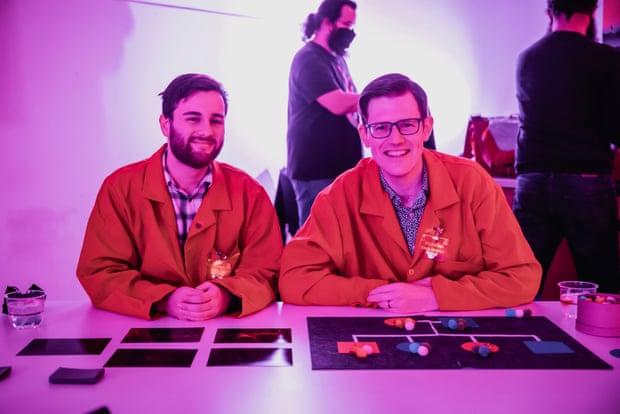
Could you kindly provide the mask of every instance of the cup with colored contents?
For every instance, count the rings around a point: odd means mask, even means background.
[[[42,315],[46,298],[46,292],[39,290],[29,290],[25,292],[16,291],[5,294],[5,300],[9,319],[13,327],[17,329],[23,329],[34,328],[40,325],[42,319]]]
[[[562,281],[558,283],[559,291],[559,297],[563,307],[564,315],[570,318],[576,318],[577,314],[577,304],[580,296],[593,295],[597,294],[598,285],[595,283],[584,281]]]

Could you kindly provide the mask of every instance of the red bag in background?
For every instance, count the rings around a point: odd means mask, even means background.
[[[492,176],[501,177],[515,177],[514,163],[515,154],[514,150],[519,129],[519,120],[517,115],[489,117],[483,117],[479,115],[472,115],[469,120],[466,132],[464,151],[462,155],[467,158],[473,158],[485,168]]]

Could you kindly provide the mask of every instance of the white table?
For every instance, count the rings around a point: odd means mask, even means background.
[[[113,414],[134,413],[261,413],[373,414],[410,412],[421,413],[590,413],[597,414],[620,413],[620,359],[610,355],[610,350],[620,348],[620,338],[607,338],[586,335],[575,330],[574,320],[565,318],[559,302],[536,302],[527,306],[537,315],[544,315],[613,367],[613,370],[501,370],[342,370],[312,371],[306,317],[311,316],[395,316],[383,310],[342,307],[301,307],[277,303],[258,313],[242,319],[224,317],[200,323],[181,321],[166,317],[151,322],[94,309],[89,303],[60,302],[48,301],[42,325],[34,330],[14,330],[5,315],[0,326],[0,365],[12,365],[11,375],[0,383],[0,413],[85,413],[105,405]],[[206,366],[217,328],[292,328],[293,367],[220,367]],[[118,348],[198,348],[191,368],[105,368],[105,376],[97,385],[61,385],[48,383],[48,376],[59,366],[75,368],[101,368]],[[96,338],[112,338],[101,355],[16,356],[33,338]],[[120,343],[131,327],[193,327],[206,327],[200,343],[135,344]],[[474,312],[448,313],[457,316],[503,316],[505,311],[498,309]]]

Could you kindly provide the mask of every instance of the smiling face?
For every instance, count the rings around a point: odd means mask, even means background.
[[[225,104],[222,95],[216,91],[204,91],[200,90],[179,101],[170,120],[162,115],[160,119],[160,125],[162,132],[168,139],[169,146],[172,156],[185,165],[197,169],[205,168],[215,159],[222,149],[225,129]]]
[[[415,134],[403,135],[394,125],[389,136],[381,139],[374,138],[364,125],[360,125],[359,131],[363,144],[370,149],[373,158],[379,166],[387,182],[395,189],[404,187],[420,179],[422,172],[422,154],[424,142],[429,139],[433,125],[433,118],[428,116],[421,121],[419,130]],[[368,102],[367,115],[367,125],[379,122],[396,122],[400,120],[414,118],[422,118],[417,102],[410,91],[398,96],[382,96],[373,98]]]

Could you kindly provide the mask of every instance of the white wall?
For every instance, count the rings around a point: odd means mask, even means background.
[[[138,1],[110,0],[0,0],[0,119],[2,198],[0,205],[0,290],[11,284],[24,289],[35,282],[47,290],[51,299],[86,297],[74,276],[85,224],[101,180],[116,167],[147,157],[165,141],[157,125],[161,99],[157,95],[175,75],[186,72],[205,72],[220,80],[231,95],[225,147],[220,158],[257,175],[267,167],[275,178],[285,161],[285,134],[288,67],[293,54],[301,45],[301,25],[308,13],[314,11],[321,0],[218,0],[153,0],[149,3],[171,3],[178,7],[159,6]],[[350,68],[359,89],[376,76],[388,72],[404,72],[426,87],[436,122],[436,138],[440,150],[454,154],[461,152],[466,121],[471,113],[498,115],[515,112],[514,69],[517,53],[546,32],[545,0],[496,1],[486,0],[358,0],[357,36],[350,51]]]

